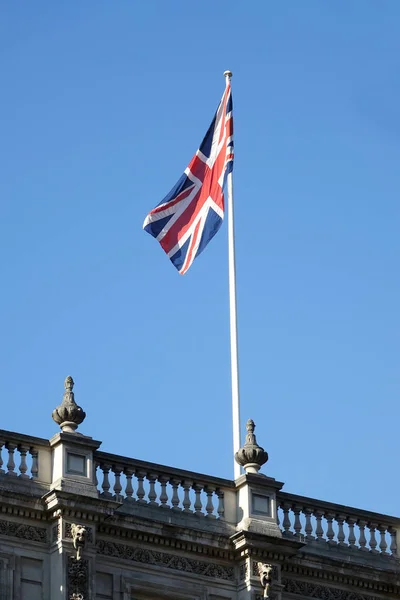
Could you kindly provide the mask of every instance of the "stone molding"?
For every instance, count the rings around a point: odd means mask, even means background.
[[[243,581],[247,580],[248,576],[248,564],[247,560],[239,566],[239,581]]]
[[[287,577],[288,573],[292,576],[296,575],[296,581],[299,581],[299,577],[306,577],[316,579],[329,580],[330,582],[353,587],[359,589],[368,588],[371,592],[395,594],[400,596],[400,587],[396,585],[390,585],[385,582],[378,579],[374,581],[371,577],[371,568],[367,566],[363,571],[365,579],[363,579],[360,570],[357,575],[350,573],[348,575],[333,571],[335,572],[318,569],[285,563],[282,566],[282,583],[284,576],[286,581],[292,581],[291,577]],[[363,600],[363,594],[361,594],[360,599],[357,597],[351,598],[351,600]],[[355,564],[349,566],[350,569],[357,567]],[[369,595],[366,600],[372,600]],[[316,582],[315,585],[324,585]],[[327,600],[331,597],[327,595]]]
[[[122,544],[109,541],[99,540],[96,545],[97,553],[104,556],[155,566],[207,577],[228,581],[235,582],[235,570],[233,566],[220,565],[193,559],[182,556]]]
[[[89,598],[89,563],[87,559],[76,560],[73,556],[68,556],[67,577],[67,595],[68,599],[82,597],[82,600],[85,600]]]
[[[207,593],[207,586],[196,586],[195,590],[191,582],[177,581],[170,581],[162,585],[162,596],[160,596],[160,583],[148,580],[142,581],[137,579],[128,577],[122,577],[122,584],[123,600],[131,600],[137,596],[142,597],[158,598],[161,597],[165,600],[230,600],[224,596],[215,596]]]
[[[59,539],[61,535],[61,525],[59,521],[58,523],[53,526],[52,531],[52,542],[53,544],[57,542]]]
[[[176,548],[182,551],[201,554],[226,560],[234,560],[234,555],[231,548],[220,548],[208,545],[207,544],[209,538],[205,537],[203,543],[182,540],[182,538],[173,537],[169,538],[155,533],[147,533],[141,530],[124,528],[120,526],[107,525],[102,523],[97,526],[97,533],[105,534],[114,537],[140,541],[140,543],[147,543],[159,546],[165,546],[171,548]],[[229,537],[219,536],[217,542],[229,546]],[[216,540],[214,535],[212,538],[214,544]]]
[[[5,478],[6,480],[10,479],[3,475],[1,476],[0,505],[0,513],[15,516],[19,518],[26,518],[30,520],[38,520],[45,521],[47,520],[47,516],[43,509],[42,499],[43,493],[43,489],[38,490],[41,495],[35,496],[32,495],[32,491],[30,491],[30,496],[21,492],[21,489],[15,490],[4,489],[3,484]],[[39,488],[40,484],[35,484],[33,486]],[[23,485],[21,482],[21,488]]]
[[[9,536],[27,540],[32,541],[38,542],[46,544],[48,541],[47,528],[41,527],[9,521],[1,520],[0,518],[0,535]]]
[[[335,588],[309,582],[292,579],[282,578],[282,583],[284,587],[284,592],[305,597],[310,597],[322,600],[382,600],[382,596],[374,596],[367,594]]]

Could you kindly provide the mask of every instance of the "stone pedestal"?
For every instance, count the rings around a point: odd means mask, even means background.
[[[237,494],[237,531],[249,531],[274,537],[283,537],[278,525],[277,516],[277,511],[276,492],[283,488],[283,483],[277,481],[264,475],[248,473],[236,480]]]
[[[83,496],[98,497],[98,491],[96,486],[95,471],[95,467],[93,459],[93,453],[102,443],[89,437],[84,436],[78,433],[57,433],[50,441],[50,445],[53,454],[52,467],[52,481],[51,488],[54,490],[61,490]]]

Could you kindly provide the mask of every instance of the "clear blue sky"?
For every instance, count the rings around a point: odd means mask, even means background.
[[[400,2],[364,0],[253,2],[127,1],[43,2],[2,2],[0,9],[1,134],[0,145],[1,345],[1,428],[48,437],[58,431],[50,413],[61,400],[65,375],[74,376],[76,400],[88,413],[81,431],[103,441],[102,450],[228,477],[232,472],[226,223],[185,277],[179,276],[154,239],[141,230],[144,218],[177,181],[205,133],[224,88],[223,70],[232,69],[236,144],[235,185],[242,422],[254,418],[259,441],[271,455],[264,472],[286,482],[285,490],[384,512],[398,513],[399,398],[400,116]]]

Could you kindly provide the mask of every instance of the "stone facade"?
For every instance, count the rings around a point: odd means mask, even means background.
[[[85,414],[74,402],[71,377],[66,382],[66,397],[53,416],[63,431],[48,440],[0,429],[0,600],[262,600],[303,600],[310,598],[325,600],[380,600],[400,597],[400,562],[398,554],[399,518],[383,515],[283,492],[283,483],[262,474],[258,471],[268,456],[256,443],[253,422],[249,424],[249,439],[238,457],[246,471],[238,480],[232,481],[99,451],[100,443],[75,431]]]

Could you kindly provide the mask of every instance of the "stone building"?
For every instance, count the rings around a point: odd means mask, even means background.
[[[269,456],[256,442],[253,422],[248,420],[246,441],[236,457],[245,472],[236,481],[228,480],[116,455],[100,450],[101,443],[76,431],[86,414],[74,401],[73,382],[70,377],[65,380],[65,391],[62,403],[52,414],[62,430],[49,440],[0,429],[0,600],[223,600],[298,600],[310,598],[325,600],[379,600],[400,597],[400,565],[397,548],[400,522],[398,518],[284,492],[283,483],[258,472]]]

